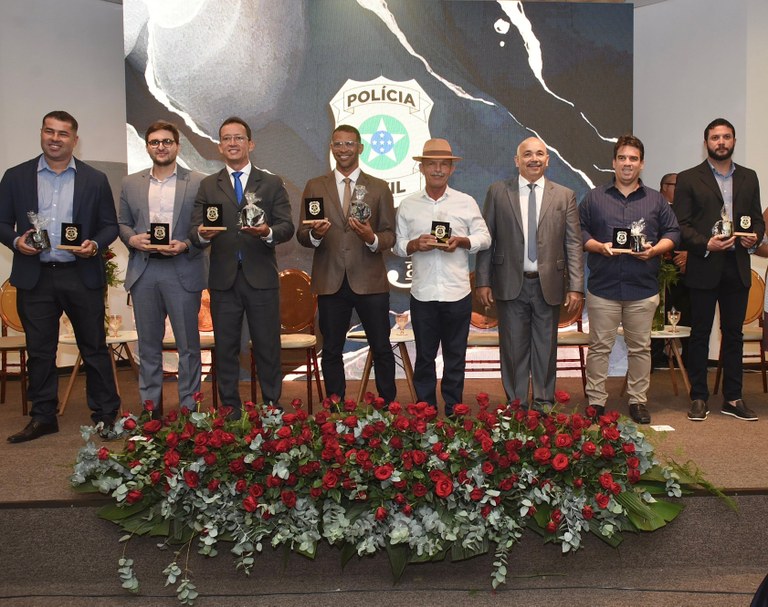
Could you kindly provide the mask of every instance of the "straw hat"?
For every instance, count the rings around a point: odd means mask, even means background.
[[[433,138],[425,142],[422,155],[413,157],[413,159],[422,162],[429,159],[444,159],[456,161],[461,160],[461,157],[453,156],[450,144],[447,140],[439,138]]]

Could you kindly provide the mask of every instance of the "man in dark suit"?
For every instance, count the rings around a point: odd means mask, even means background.
[[[475,282],[481,303],[489,307],[495,300],[498,311],[502,380],[508,400],[528,404],[529,376],[533,385],[533,404],[554,403],[556,372],[557,329],[560,305],[565,301],[569,310],[575,310],[583,301],[583,257],[580,226],[574,192],[544,178],[549,158],[545,143],[532,136],[518,146],[515,163],[519,170],[519,177],[491,184],[483,206],[483,215],[492,237],[492,246],[477,255]]]
[[[343,349],[353,309],[360,318],[373,354],[373,362],[378,393],[388,403],[396,399],[394,356],[390,345],[389,287],[383,255],[395,242],[393,197],[387,183],[362,172],[359,166],[359,157],[363,149],[359,131],[352,126],[340,125],[333,132],[330,147],[336,163],[335,171],[309,180],[302,196],[301,223],[296,236],[303,246],[314,249],[312,272],[312,290],[318,295],[319,323],[323,338],[322,367],[327,394],[344,398],[346,389],[343,359]],[[371,210],[371,217],[364,222],[348,215],[355,186],[363,186],[367,189],[364,201]],[[308,223],[304,201],[310,198],[322,198],[325,218]]]
[[[151,168],[128,176],[123,180],[119,211],[120,238],[129,250],[129,258],[124,287],[132,294],[134,316],[139,340],[140,374],[139,391],[142,402],[152,401],[159,408],[162,404],[163,361],[163,341],[166,317],[170,319],[178,352],[178,383],[179,405],[194,409],[194,394],[200,390],[201,372],[200,338],[198,324],[201,295],[206,279],[206,256],[201,249],[192,246],[188,236],[194,202],[203,175],[177,166],[176,159],[179,149],[179,133],[176,125],[159,120],[151,125],[145,133],[146,150],[153,163]],[[157,250],[151,247],[150,227],[152,223],[167,224],[170,231],[167,248]]]
[[[223,405],[232,408],[230,416],[240,418],[241,402],[239,392],[239,355],[243,317],[246,316],[264,404],[278,406],[282,388],[279,281],[275,251],[276,245],[290,239],[294,232],[288,195],[281,179],[277,176],[258,169],[250,163],[249,154],[255,148],[249,125],[239,117],[230,117],[223,122],[219,130],[219,148],[226,165],[219,173],[203,178],[195,203],[190,234],[193,244],[202,248],[211,246],[208,284],[211,296],[211,309],[216,347],[216,367],[219,392]],[[241,212],[249,197],[264,211],[263,222],[253,226],[241,224]],[[202,223],[208,204],[217,204],[224,231],[209,229]]]
[[[114,201],[106,176],[72,156],[77,142],[78,122],[65,111],[54,111],[44,116],[41,131],[42,155],[7,170],[0,184],[0,241],[14,252],[10,281],[17,289],[17,308],[26,335],[32,420],[24,429],[8,438],[11,443],[26,442],[57,431],[58,379],[56,362],[60,316],[64,311],[71,321],[86,371],[86,393],[92,419],[102,438],[114,438],[113,425],[121,403],[114,382],[104,327],[104,290],[106,282],[104,260],[98,253],[114,241],[118,233]],[[44,250],[34,248],[28,239],[35,230],[27,213],[36,213],[38,218],[46,222],[51,247]],[[61,250],[63,223],[78,224],[81,246],[70,250]]]
[[[691,310],[691,335],[688,348],[688,369],[691,385],[691,408],[687,417],[693,421],[704,421],[708,415],[707,365],[709,350],[708,345],[716,304],[719,304],[724,378],[722,413],[747,421],[757,421],[757,416],[742,400],[743,325],[751,282],[750,253],[763,237],[765,225],[762,215],[758,177],[754,171],[736,164],[732,160],[736,139],[733,124],[719,117],[706,127],[704,137],[708,158],[701,164],[678,174],[673,208],[680,224],[683,247],[688,251],[685,284],[690,288]],[[712,234],[716,222],[731,222],[733,234]]]

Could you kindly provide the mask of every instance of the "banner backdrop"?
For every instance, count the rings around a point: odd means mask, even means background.
[[[481,206],[488,186],[494,181],[516,175],[513,158],[518,142],[534,134],[545,140],[551,157],[547,177],[575,190],[579,199],[592,187],[610,179],[613,142],[632,127],[633,5],[419,0],[124,0],[129,164],[130,173],[149,165],[142,138],[147,125],[160,118],[176,122],[182,130],[181,164],[209,174],[222,168],[216,145],[218,126],[229,115],[239,115],[251,125],[256,148],[252,156],[254,164],[284,178],[297,222],[304,182],[331,169],[330,133],[337,124],[348,123],[360,129],[365,147],[361,160],[363,170],[388,181],[397,202],[422,187],[417,165],[412,159],[430,136],[448,138],[456,154],[462,156],[450,186],[473,195]],[[393,310],[408,308],[409,261],[388,257]],[[277,248],[280,267],[310,270],[312,253],[293,240]]]

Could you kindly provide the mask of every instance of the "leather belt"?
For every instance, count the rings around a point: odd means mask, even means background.
[[[524,278],[529,279],[538,279],[539,277],[539,272],[523,272],[523,274]]]
[[[75,266],[77,262],[75,261],[68,262],[41,262],[41,266],[46,268],[55,269],[59,269],[70,268]]]

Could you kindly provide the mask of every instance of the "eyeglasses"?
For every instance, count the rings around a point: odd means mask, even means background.
[[[357,141],[331,141],[331,147],[338,150],[346,148],[347,149],[351,149],[359,145]]]
[[[221,138],[221,142],[227,144],[232,143],[236,143],[240,144],[246,141],[246,136],[238,135],[233,136],[231,135],[226,135]]]
[[[160,140],[155,139],[148,141],[147,145],[152,148],[158,148],[162,143],[165,147],[169,147],[176,143],[173,139],[168,138]]]

